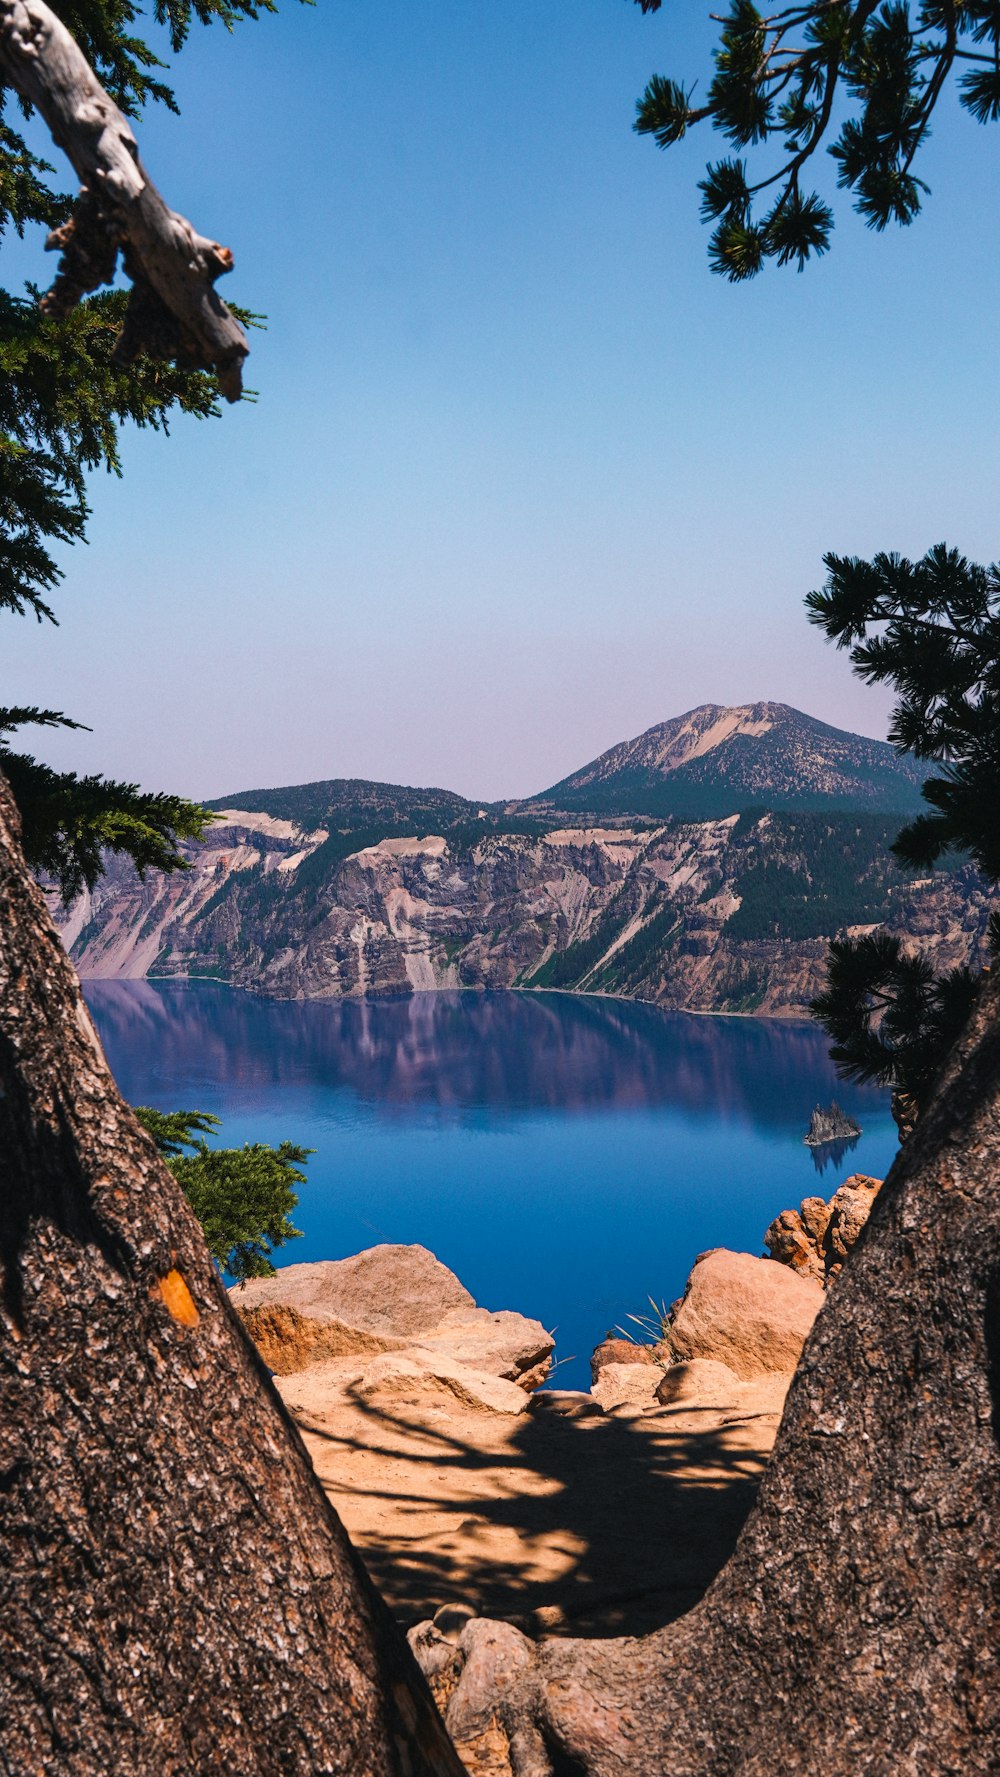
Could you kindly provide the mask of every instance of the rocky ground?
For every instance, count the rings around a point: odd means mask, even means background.
[[[318,1476],[381,1589],[407,1626],[437,1618],[436,1637],[473,1615],[504,1619],[534,1634],[639,1635],[689,1610],[727,1559],[749,1508],[776,1432],[788,1383],[831,1276],[815,1245],[804,1260],[800,1213],[788,1211],[768,1230],[773,1259],[717,1250],[700,1256],[658,1346],[609,1339],[594,1354],[589,1394],[546,1389],[554,1344],[538,1321],[477,1307],[458,1279],[423,1248],[380,1246],[346,1260],[294,1266],[232,1293],[304,1437]],[[844,1249],[857,1237],[874,1181],[849,1181],[828,1207],[827,1223]],[[821,1225],[816,1199],[801,1206],[814,1230]]]
[[[418,1385],[362,1394],[341,1367],[341,1374],[287,1377],[279,1386],[305,1438],[315,1469],[381,1591],[408,1627],[457,1602],[473,1615],[504,1618],[532,1634],[639,1634],[674,1619],[695,1602],[732,1549],[775,1435],[779,1415],[773,1400],[767,1412],[687,1406],[658,1407],[654,1402],[596,1411],[543,1394],[518,1413],[485,1410]]]

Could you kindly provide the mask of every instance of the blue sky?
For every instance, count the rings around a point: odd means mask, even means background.
[[[269,315],[247,370],[260,398],[212,423],[178,422],[169,441],[146,433],[125,441],[125,480],[95,479],[90,547],[67,551],[58,631],[5,619],[5,700],[54,703],[93,725],[95,734],[39,739],[45,758],[196,795],[345,774],[444,785],[482,797],[531,793],[614,742],[697,703],[779,698],[842,726],[883,734],[887,707],[803,621],[801,597],[821,580],[823,550],[920,552],[943,537],[981,560],[1000,553],[994,516],[1000,452],[995,345],[1000,276],[992,223],[1000,206],[999,137],[948,106],[921,168],[934,192],[913,228],[873,237],[840,199],[833,252],[800,275],[774,270],[738,289],[709,274],[696,183],[721,142],[700,131],[666,156],[630,131],[635,102],[651,72],[705,74],[711,31],[706,8],[678,1],[650,20],[624,0],[322,0],[226,33],[196,28],[174,71],[183,116],[149,115],[139,131],[144,158],[169,202],[236,252],[228,293]],[[51,270],[33,244],[5,249],[7,282]]]

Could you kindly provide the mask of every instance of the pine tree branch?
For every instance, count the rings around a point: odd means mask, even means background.
[[[47,314],[65,315],[86,293],[113,279],[119,253],[134,288],[115,352],[118,362],[130,362],[142,353],[173,358],[192,368],[214,369],[226,400],[237,401],[241,392],[241,365],[249,349],[243,329],[216,293],[214,281],[233,266],[232,251],[198,234],[188,220],[168,208],[143,166],[131,125],[101,85],[71,34],[43,0],[0,0],[0,72],[43,117],[56,143],[66,152],[82,184],[72,219],[51,234],[47,246],[62,253],[56,279],[40,306]]]

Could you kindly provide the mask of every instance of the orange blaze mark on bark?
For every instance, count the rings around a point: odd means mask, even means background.
[[[191,1327],[198,1324],[200,1316],[183,1275],[176,1269],[172,1269],[159,1283],[159,1290],[172,1317],[180,1324]]]

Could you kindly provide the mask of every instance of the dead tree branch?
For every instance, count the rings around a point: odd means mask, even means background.
[[[130,123],[103,88],[73,37],[43,0],[0,0],[0,74],[41,114],[58,146],[67,154],[82,184],[72,218],[50,235],[47,245],[61,254],[56,280],[41,305],[46,314],[65,315],[86,293],[113,279],[119,254],[133,287],[124,327],[115,348],[118,362],[129,362],[142,353],[175,359],[192,368],[214,369],[226,400],[237,401],[241,391],[241,367],[249,349],[244,331],[214,289],[216,278],[233,267],[232,251],[198,234],[190,223],[168,207],[145,170]]]

